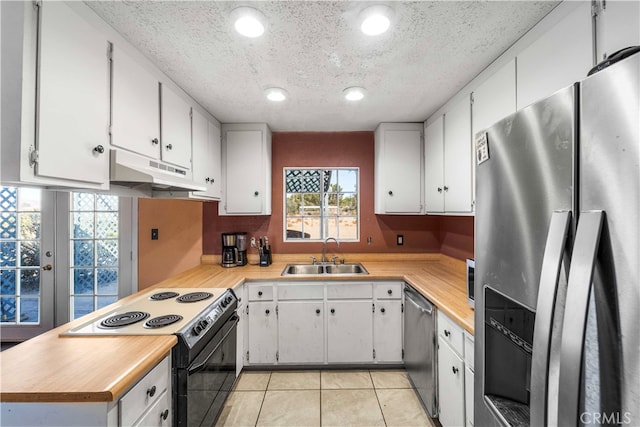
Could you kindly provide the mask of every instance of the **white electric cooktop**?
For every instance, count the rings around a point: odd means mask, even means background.
[[[147,292],[119,307],[103,315],[88,321],[65,331],[59,336],[85,336],[98,335],[107,336],[130,335],[168,335],[177,332],[219,298],[227,290],[223,288],[156,288]],[[186,296],[187,302],[179,302],[179,298]],[[117,326],[121,323],[134,322],[124,326]],[[158,296],[165,299],[155,299],[151,296]],[[211,294],[211,297],[204,298],[207,294]],[[165,326],[157,326],[172,322]]]

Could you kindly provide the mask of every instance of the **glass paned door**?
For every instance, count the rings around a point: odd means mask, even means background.
[[[114,302],[118,299],[119,265],[119,200],[118,196],[104,194],[82,193],[75,192],[71,194],[70,221],[70,320],[75,319]]]
[[[29,338],[47,330],[53,326],[53,274],[52,270],[53,258],[53,224],[51,212],[53,201],[50,195],[38,189],[11,187],[0,187],[0,317],[1,337],[3,341],[18,341]]]

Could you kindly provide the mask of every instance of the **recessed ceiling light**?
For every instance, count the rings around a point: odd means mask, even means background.
[[[368,35],[378,35],[387,31],[391,22],[392,10],[388,7],[384,5],[374,5],[376,6],[371,6],[363,10],[360,15],[361,21],[361,28],[362,32]]]
[[[346,100],[351,101],[358,101],[364,98],[366,90],[364,88],[360,87],[351,87],[344,89],[343,93]]]
[[[250,7],[246,7],[239,7],[233,10],[230,15],[232,21],[237,32],[244,36],[251,38],[255,38],[260,36],[264,33],[266,20],[263,14],[256,9]]]
[[[287,92],[284,89],[276,87],[273,87],[265,89],[265,94],[267,98],[271,101],[276,102],[280,102],[286,100],[287,96]]]

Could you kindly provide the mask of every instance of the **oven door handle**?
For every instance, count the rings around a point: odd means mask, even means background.
[[[229,331],[225,334],[216,346],[205,356],[201,356],[199,355],[187,369],[189,376],[203,369],[207,362],[220,347],[231,333],[235,331],[235,327],[239,321],[239,317],[235,314],[229,318],[228,322],[233,322],[233,324]]]

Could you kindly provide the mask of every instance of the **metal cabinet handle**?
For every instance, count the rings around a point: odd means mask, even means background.
[[[317,309],[315,310],[316,314],[320,314],[321,310],[320,312],[320,309]]]
[[[259,191],[255,191],[254,194],[255,198],[256,197],[259,195]]]
[[[333,308],[330,310],[331,314],[334,314],[335,313],[335,309]]]
[[[157,138],[153,138],[151,141],[153,145],[158,145],[159,143],[159,139]]]
[[[386,309],[385,311],[385,308],[381,308],[380,312],[381,310],[381,313],[385,313]]]
[[[155,385],[148,389],[147,388],[147,392],[146,392],[149,397],[153,397],[155,395],[156,391],[156,387]]]
[[[438,193],[442,193],[443,190],[442,187],[437,187],[437,191]]]
[[[447,187],[449,186],[444,186],[444,191],[447,192],[449,188]]]
[[[169,410],[167,409],[165,409],[161,414],[160,416],[162,421],[165,421],[167,419],[169,414]]]
[[[168,150],[172,150],[172,144],[168,144],[167,146],[166,144],[166,149]]]
[[[531,373],[531,382],[530,409],[531,425],[548,425],[547,410],[550,348],[553,332],[554,317],[553,312],[556,302],[559,283],[566,246],[566,242],[572,213],[568,211],[554,211],[551,216],[541,269],[540,282],[538,296],[537,311],[535,319]]]
[[[208,177],[206,177],[205,182],[208,183],[212,180]]]
[[[452,368],[452,372],[455,374],[457,374],[459,371],[457,367],[453,366]]]
[[[47,265],[42,266],[42,270],[47,271],[51,271],[53,267],[52,266],[51,264],[47,264]]]
[[[98,154],[103,154],[104,152],[104,147],[101,145],[96,145],[98,146],[94,147],[93,152],[97,153]]]
[[[392,295],[393,291],[390,289],[386,292],[390,295]]]
[[[262,290],[261,292],[260,290],[258,293],[258,296],[262,296],[263,294]]]
[[[448,337],[451,335],[451,332],[445,329],[444,332],[445,336]]]
[[[393,191],[388,191],[389,196],[393,196]]]
[[[266,309],[265,312],[266,315],[269,315],[270,314],[270,310],[268,309]]]

